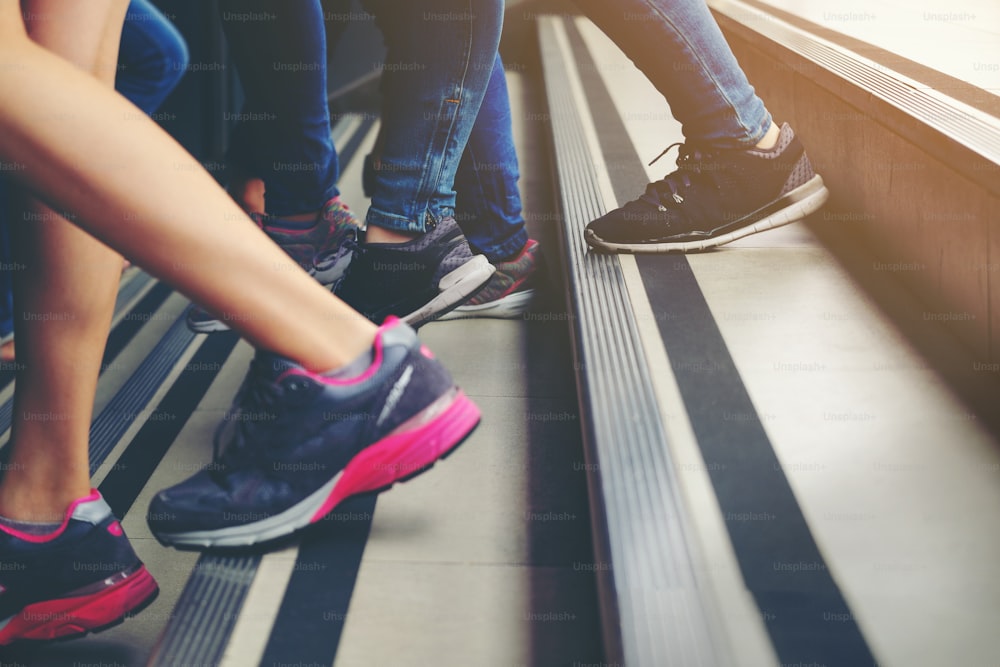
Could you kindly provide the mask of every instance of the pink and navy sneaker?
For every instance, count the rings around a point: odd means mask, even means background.
[[[361,224],[346,205],[337,196],[325,203],[314,224],[307,227],[285,221],[277,217],[254,214],[249,215],[276,244],[322,285],[332,288],[340,281],[352,259]],[[229,330],[229,325],[194,303],[188,310],[186,319],[189,329],[197,333],[209,333]]]
[[[43,534],[21,532],[0,524],[0,646],[20,640],[48,640],[82,635],[114,625],[151,602],[158,593],[157,584],[132,549],[119,523],[99,493],[95,489],[90,496],[75,501],[68,509],[61,525],[53,531]]]
[[[455,385],[449,374],[419,342],[413,329],[393,317],[377,330],[371,365],[355,378],[313,373],[282,357],[262,352],[257,353],[234,407],[217,432],[214,464],[183,482],[158,493],[151,502],[148,520],[154,535],[164,544],[194,547],[250,545],[283,537],[322,519],[347,497],[386,489],[421,472],[456,448],[478,426],[480,410]]]

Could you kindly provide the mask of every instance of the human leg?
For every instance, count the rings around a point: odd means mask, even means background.
[[[75,91],[85,98],[96,95],[97,81],[77,76],[65,63],[20,35],[10,36],[9,58],[3,89],[30,91],[33,105],[16,104],[6,95],[0,105],[7,127],[0,142],[5,157],[24,168],[30,186],[50,194],[59,209],[77,211],[82,220],[98,221],[96,232],[124,233],[130,254],[144,264],[157,246],[148,242],[146,219],[174,237],[175,244],[148,263],[179,287],[194,282],[196,266],[209,271],[220,262],[210,252],[195,258],[183,246],[207,231],[193,214],[186,232],[172,220],[191,196],[206,206],[204,217],[223,221],[222,226],[248,231],[253,241],[246,244],[259,259],[254,271],[298,277],[287,270],[288,260],[271,246],[227,198],[206,182],[198,164],[144,118],[138,119],[123,100],[110,94],[99,95],[96,107],[67,114],[61,123],[49,123],[37,109],[65,108]],[[93,394],[120,273],[120,256],[50,211],[26,211],[26,224],[17,225],[18,262],[27,268],[16,273],[18,302],[24,316],[18,319],[19,368],[10,457],[20,474],[8,476],[0,490],[0,514],[30,520],[60,516],[71,500],[85,495],[89,488],[87,443]],[[289,347],[300,336],[286,338],[276,331],[257,342],[322,370],[344,363],[369,345],[375,330],[337,302],[329,309],[329,294],[311,282],[267,280],[292,283],[289,295],[274,299],[288,304],[303,292],[322,305],[314,317],[313,352]],[[149,193],[146,184],[166,181],[184,183],[165,199],[140,205],[143,214],[131,216],[127,206]],[[144,141],[133,143],[115,131],[110,117],[135,122]],[[138,175],[133,169],[139,154],[158,151],[164,166]],[[60,38],[55,21],[33,33],[67,46],[78,42]],[[33,5],[35,15],[72,17],[68,11]],[[95,155],[112,155],[115,147],[123,149],[121,160],[95,164]],[[83,31],[85,17],[74,17],[72,29],[85,36],[98,30]],[[289,319],[281,307],[262,318]],[[97,179],[105,190],[94,192],[82,185]],[[268,325],[257,319],[247,320],[251,329],[261,331]],[[340,337],[347,353],[334,351],[330,341]],[[221,244],[232,242],[225,232],[213,238]],[[54,152],[64,152],[62,159],[48,160]],[[180,177],[167,177],[174,169],[179,164]],[[253,312],[249,303],[243,303],[242,312]],[[226,288],[242,292],[237,282]],[[95,14],[88,6],[86,18]]]
[[[146,117],[137,117],[127,102],[28,40],[17,24],[17,3],[0,0],[0,88],[26,91],[22,96],[0,96],[0,159],[18,165],[15,178],[61,210],[74,210],[74,222],[133,258],[147,270],[221,312],[230,314],[235,327],[263,352],[259,358],[272,373],[263,379],[252,371],[238,404],[243,407],[255,405],[257,400],[280,393],[279,403],[267,402],[266,408],[293,411],[300,441],[267,440],[272,451],[309,445],[311,454],[322,451],[329,480],[315,490],[316,475],[296,477],[294,492],[281,495],[289,507],[265,507],[260,512],[288,511],[329,491],[315,512],[328,511],[345,496],[415,474],[459,444],[478,423],[478,412],[405,326],[389,322],[380,332],[316,283],[265,236],[199,165]],[[263,463],[257,452],[244,451],[251,462],[226,449],[224,467],[244,472]],[[74,112],[57,124],[46,123],[39,110],[66,107],[72,99]],[[379,413],[359,415],[348,400],[365,393],[365,408]],[[8,469],[2,487],[23,474],[23,465]],[[215,498],[234,490],[217,486],[205,492]],[[128,164],[108,177],[108,165]],[[288,405],[306,399],[306,412]],[[336,424],[355,425],[328,435]],[[307,400],[325,391],[324,401]],[[337,480],[357,483],[342,489]],[[321,513],[305,517],[313,522],[323,517]],[[317,472],[290,467],[286,472]]]
[[[15,324],[19,361],[11,440],[12,460],[24,466],[24,473],[0,489],[0,513],[10,517],[33,518],[60,516],[71,501],[89,492],[87,449],[93,394],[110,322],[121,269],[121,257],[34,198],[16,192],[15,215],[21,223],[11,226],[14,258],[25,269],[14,273],[15,312],[21,313]],[[121,20],[126,2],[102,0],[90,8],[57,0],[36,0],[24,4],[27,29],[33,42],[66,59],[108,87],[112,86],[118,43],[109,36],[115,22]],[[55,474],[57,465],[65,471]]]
[[[323,204],[339,194],[335,184],[339,174],[339,165],[331,137],[327,93],[326,45],[322,9],[318,0],[220,0],[220,15],[246,97],[233,138],[230,159],[235,171],[264,180],[267,214],[284,218],[316,214]]]
[[[455,176],[456,206],[456,218],[471,246],[495,264],[516,257],[528,241],[518,184],[519,175],[517,154],[514,145],[509,96],[502,62],[497,54],[490,76],[486,91]]]
[[[25,96],[0,98],[0,156],[20,166],[13,176],[59,209],[74,211],[74,223],[126,253],[149,271],[228,316],[253,344],[298,360],[313,369],[336,367],[370,344],[375,329],[310,279],[257,228],[193,158],[147,118],[136,116],[127,102],[66,66],[64,62],[13,33],[0,52],[12,65],[0,70],[0,88],[25,90]],[[41,109],[67,107],[72,99],[84,100],[57,125],[38,117]],[[275,322],[298,322],[288,335]]]
[[[371,0],[367,3],[385,37],[388,49],[383,72],[382,130],[373,154],[372,201],[367,218],[366,241],[336,293],[377,322],[392,313],[415,325],[435,318],[462,303],[485,285],[494,271],[484,256],[473,256],[454,218],[455,204],[454,177],[483,98],[496,53],[502,19],[502,3],[497,0],[423,0],[419,2]]]
[[[6,565],[0,602],[0,645],[19,639],[46,639],[84,633],[118,621],[123,615],[148,603],[157,593],[156,583],[136,556],[106,502],[89,486],[88,443],[94,392],[121,269],[121,257],[42,204],[21,193],[19,223],[12,226],[12,252],[20,271],[14,272],[14,297],[19,357],[8,461],[0,489],[0,556]],[[118,33],[127,2],[100,0],[87,4],[44,0],[23,2],[26,27],[34,43],[59,54],[97,85],[110,88],[114,77]],[[10,20],[8,4],[0,21]]]
[[[789,128],[779,130],[743,73],[703,0],[618,0],[609,4],[598,0],[575,0],[589,16],[619,45],[666,98],[675,117],[681,122],[686,141],[681,147],[677,171],[649,186],[643,196],[589,224],[584,238],[597,249],[630,252],[699,251],[800,219],[820,207],[828,195],[820,177],[815,174],[800,142]]]
[[[13,335],[14,317],[12,274],[17,268],[13,261],[9,237],[9,209],[7,201],[8,184],[5,179],[0,178],[0,262],[3,266],[0,270],[0,365],[14,361]]]
[[[220,3],[221,17],[247,98],[230,152],[231,193],[269,237],[324,286],[331,286],[340,280],[353,255],[351,249],[361,225],[340,198],[336,187],[339,165],[331,135],[327,96],[326,44],[322,9],[318,0],[224,0]],[[187,324],[196,332],[207,333],[229,329],[228,323],[197,305],[187,312]]]
[[[455,182],[457,220],[473,249],[485,255],[497,270],[484,288],[465,303],[440,318],[444,320],[473,317],[516,318],[525,312],[533,299],[542,257],[537,242],[529,238],[522,213],[517,153],[514,145],[509,96],[502,61],[497,54],[486,93],[457,172]]]
[[[188,56],[186,44],[176,28],[147,0],[131,0],[122,33],[117,76],[115,76],[115,88],[145,113],[152,114],[175,87],[186,70]],[[12,302],[9,328],[0,322],[0,340],[4,342],[0,352],[0,360],[12,361],[14,357]],[[0,299],[12,300],[12,286],[6,274],[0,284]],[[9,212],[8,207],[0,205],[0,222]]]
[[[770,115],[744,74],[704,0],[574,0],[589,18],[619,46],[666,99],[674,116],[682,125],[685,139],[721,148],[751,148],[763,138],[772,123]]]
[[[477,116],[492,72],[502,21],[502,2],[491,0],[425,0],[401,3],[395,0],[368,0],[367,4],[386,38],[387,54],[383,72],[382,130],[375,150],[372,205],[367,220],[369,226],[411,236],[427,231],[427,223],[455,216],[455,174]],[[380,243],[383,238],[368,239]]]

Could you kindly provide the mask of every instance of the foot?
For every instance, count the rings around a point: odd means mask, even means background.
[[[362,243],[356,257],[335,293],[346,303],[378,324],[393,314],[415,328],[446,313],[467,301],[488,283],[495,270],[484,256],[473,254],[453,217],[443,218],[433,229],[413,241],[396,244]]]
[[[216,438],[216,455],[212,465],[189,479],[157,494],[149,507],[149,526],[163,544],[205,547],[250,545],[286,536],[321,519],[349,496],[383,490],[424,471],[459,445],[479,423],[479,409],[454,384],[446,370],[420,344],[413,330],[394,318],[377,331],[371,366],[354,379],[312,373],[284,358],[258,351],[233,410],[226,418]]]
[[[444,320],[467,318],[489,318],[512,319],[520,317],[527,311],[535,294],[535,285],[540,274],[541,258],[538,241],[530,238],[517,257],[508,261],[495,263],[496,272],[483,289],[465,303],[437,319]]]
[[[251,215],[269,236],[301,266],[325,286],[332,287],[342,278],[352,258],[352,250],[360,229],[360,223],[336,196],[326,203],[317,217],[315,225],[306,229],[291,227],[281,219],[269,216]],[[229,330],[227,324],[199,306],[193,304],[187,314],[187,325],[193,332],[208,333]]]
[[[133,551],[119,523],[97,490],[89,496],[75,501],[68,509],[61,525],[48,532],[21,532],[5,523],[0,525],[0,629],[0,646],[19,640],[48,640],[82,635],[114,625],[153,600],[158,592],[157,584]]]
[[[681,145],[677,169],[662,180],[648,185],[644,195],[590,223],[585,230],[585,241],[596,249],[613,252],[695,252],[721,245],[749,235],[800,220],[818,209],[827,199],[828,191],[819,175],[815,173],[802,145],[786,123],[781,128],[776,145],[771,150],[719,150],[688,144]]]

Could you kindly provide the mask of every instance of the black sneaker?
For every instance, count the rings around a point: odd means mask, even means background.
[[[679,143],[678,169],[659,181],[649,184],[642,196],[590,223],[585,230],[585,240],[591,247],[612,252],[696,252],[724,244],[749,235],[800,220],[818,209],[827,199],[828,191],[819,175],[815,173],[802,145],[788,125],[783,124],[775,147],[769,150],[720,150]]]
[[[68,509],[61,525],[54,531],[42,534],[24,533],[0,524],[0,646],[19,640],[47,640],[73,637],[114,625],[153,600],[158,592],[157,584],[134,552],[118,521],[96,489],[90,496],[75,501]]]
[[[380,323],[390,316],[396,316],[415,328],[446,313],[467,301],[488,283],[496,270],[483,255],[473,255],[464,236],[453,217],[447,217],[438,222],[431,230],[410,242],[398,244],[361,243],[335,294],[349,305],[376,323]]]
[[[158,493],[151,502],[147,521],[157,539],[166,544],[200,547],[250,545],[283,537],[320,520],[349,496],[384,490],[423,471],[455,449],[476,428],[481,414],[475,404],[456,386],[448,373],[419,342],[413,330],[394,318],[378,329],[372,365],[356,378],[345,379],[313,373],[281,357],[258,351],[233,410],[226,418],[216,440],[216,456],[212,464],[185,481]]]

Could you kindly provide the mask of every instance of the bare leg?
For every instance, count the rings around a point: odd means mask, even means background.
[[[12,421],[11,460],[17,473],[0,490],[0,513],[12,518],[58,521],[71,500],[87,495],[89,488],[88,443],[93,401],[102,356],[109,329],[121,267],[121,257],[35,199],[22,198],[23,219],[10,230],[14,256],[25,269],[15,272],[14,287],[19,363]],[[123,21],[128,0],[95,0],[84,4],[62,0],[30,0],[23,3],[30,39],[100,80],[106,86],[113,87],[117,49],[112,26]],[[60,110],[51,108],[49,123],[59,123]]]
[[[31,42],[22,27],[17,0],[0,0],[0,90],[17,90],[20,94],[0,96],[0,159],[16,166],[15,176],[51,205],[75,212],[74,222],[232,322],[252,343],[291,358],[316,371],[342,365],[369,347],[374,337],[374,327],[324,290],[256,228],[195,160],[147,118],[97,80]],[[22,353],[21,362],[32,368],[49,418],[23,419],[12,446],[12,463],[0,489],[0,514],[27,520],[45,520],[63,512],[67,501],[87,492],[86,437],[98,363],[76,359],[62,351],[65,338],[41,354]],[[38,244],[36,253],[47,264],[74,264],[62,249]],[[72,439],[65,444],[50,435],[64,426],[82,430],[84,440]],[[92,379],[73,397],[77,383],[59,373],[71,372]],[[21,349],[31,334],[17,329]],[[38,276],[38,284],[52,287],[51,276]],[[107,0],[107,20],[118,0]],[[67,232],[60,238],[72,245],[78,241]],[[108,253],[94,250],[102,267]],[[78,3],[93,11],[98,2]],[[51,122],[52,110],[59,110],[58,122]],[[104,322],[105,336],[110,315],[100,315]],[[24,498],[44,499],[28,506]],[[32,391],[19,382],[18,393]],[[61,401],[73,409],[53,408]],[[87,418],[81,419],[84,402]],[[59,364],[51,356],[63,356]]]

